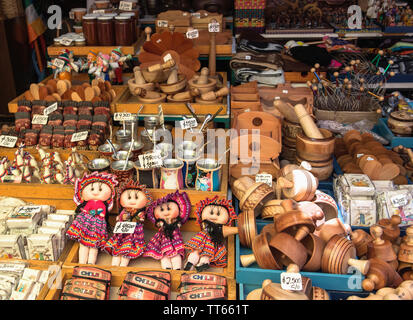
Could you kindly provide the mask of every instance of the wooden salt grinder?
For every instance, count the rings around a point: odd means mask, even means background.
[[[146,41],[150,41],[151,39],[151,34],[152,30],[148,25],[144,30],[144,31],[146,35]]]
[[[294,110],[299,120],[304,132],[307,137],[315,139],[324,139],[324,137],[305,108],[302,104],[299,104],[295,105]]]
[[[377,225],[370,228],[370,233],[374,239],[373,242],[368,245],[368,250],[367,255],[368,259],[377,258],[389,263],[395,270],[398,265],[397,260],[397,256],[394,251],[394,250],[390,241],[382,239],[383,231],[382,227]]]
[[[399,224],[401,223],[401,219],[399,215],[394,215],[389,219],[379,219],[378,223],[383,229],[383,239],[395,243],[400,235],[400,231]]]
[[[215,77],[216,71],[216,33],[214,32],[209,32],[209,40],[210,44],[209,53],[209,73],[211,77]],[[211,23],[215,23],[217,22],[214,18],[213,20],[212,18]]]
[[[406,229],[406,233],[407,239],[400,245],[400,249],[398,255],[398,257],[399,261],[407,263],[413,264],[413,226],[411,226]]]

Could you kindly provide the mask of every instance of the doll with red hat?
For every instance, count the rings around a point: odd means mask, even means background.
[[[123,81],[122,77],[124,64],[127,60],[133,59],[132,58],[131,54],[126,56],[122,53],[121,48],[116,48],[111,51],[110,60],[111,61],[109,61],[111,69],[109,77],[113,85],[123,85]]]
[[[199,273],[209,268],[209,266],[222,267],[226,267],[227,263],[227,250],[224,243],[224,239],[223,226],[230,226],[233,220],[237,219],[231,200],[222,199],[218,201],[218,195],[211,199],[207,198],[201,201],[196,204],[196,211],[197,221],[202,230],[198,233],[185,244],[185,249],[190,250],[184,270],[189,270],[194,266]]]
[[[146,210],[147,218],[159,228],[158,232],[154,236],[147,245],[145,252],[142,256],[146,257],[150,257],[161,261],[161,265],[163,269],[181,269],[185,252],[184,245],[181,233],[180,228],[188,219],[191,209],[191,205],[190,200],[186,192],[180,193],[177,189],[176,193],[172,193],[152,203]]]
[[[75,191],[74,200],[77,205],[76,212],[76,216],[66,233],[68,237],[79,242],[79,263],[83,264],[87,263],[92,264],[96,263],[98,252],[105,244],[108,234],[107,230],[108,222],[108,213],[113,207],[113,203],[116,192],[115,187],[119,184],[114,175],[105,173],[94,172],[88,175],[86,174],[80,179],[78,178],[75,183]]]
[[[135,259],[139,257],[144,253],[146,244],[145,243],[143,225],[145,218],[145,208],[152,203],[153,200],[145,185],[141,185],[133,180],[129,180],[118,189],[118,202],[119,214],[116,219],[118,223],[127,222],[131,222],[135,225],[133,230],[122,231],[121,226],[117,224],[115,227],[113,236],[107,241],[104,250],[113,256],[112,261],[112,266],[128,266],[130,259]]]

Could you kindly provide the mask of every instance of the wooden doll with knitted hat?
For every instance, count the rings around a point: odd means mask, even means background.
[[[79,242],[79,263],[84,264],[95,264],[97,259],[98,250],[104,247],[108,236],[107,228],[109,211],[113,208],[113,202],[116,194],[115,187],[119,184],[115,176],[111,174],[94,172],[89,175],[85,174],[82,179],[76,178],[74,200],[77,205],[76,211],[76,216],[66,233],[68,237]]]
[[[191,210],[191,205],[190,200],[186,192],[181,192],[177,191],[155,201],[146,210],[147,217],[153,224],[159,228],[158,232],[154,236],[147,245],[146,249],[143,256],[152,258],[161,261],[161,265],[163,269],[173,269],[177,270],[182,268],[182,264],[185,254],[185,250],[182,236],[179,228],[187,221]]]
[[[116,224],[113,235],[106,243],[104,250],[113,256],[112,261],[112,266],[128,266],[130,259],[135,259],[143,255],[146,246],[144,236],[143,223],[145,219],[145,208],[152,203],[153,200],[145,185],[141,185],[133,180],[129,180],[118,189],[118,207],[120,212],[116,219],[119,224]],[[121,225],[122,222],[127,222],[135,224],[135,226],[132,231],[128,228],[124,231]]]
[[[190,250],[184,270],[190,270],[194,265],[198,273],[201,272],[212,266],[221,267],[227,267],[227,250],[224,243],[224,239],[223,226],[230,226],[233,220],[237,219],[231,200],[222,199],[218,201],[218,195],[211,199],[207,198],[201,201],[196,204],[196,210],[197,222],[201,227],[201,231],[199,232],[185,244],[185,249]]]
[[[117,48],[113,50],[112,49],[109,62],[110,64],[110,79],[113,85],[122,85],[123,83],[122,75],[123,73],[123,66],[125,61],[128,60],[132,59],[131,55],[124,56],[121,50],[121,48]]]

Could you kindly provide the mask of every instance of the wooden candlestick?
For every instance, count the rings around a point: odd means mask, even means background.
[[[400,245],[400,249],[398,255],[398,260],[402,262],[409,263],[413,263],[413,227],[411,226],[406,229],[406,233],[407,239]]]
[[[148,25],[144,30],[144,31],[146,35],[146,41],[150,41],[151,40],[151,36],[152,30]]]
[[[379,219],[378,223],[383,229],[383,239],[389,241],[393,243],[397,240],[400,235],[400,231],[399,224],[401,223],[401,219],[399,215],[394,215],[389,219]]]
[[[377,258],[389,263],[398,259],[393,249],[390,241],[382,239],[383,229],[377,225],[370,228],[370,233],[373,238],[373,242],[368,245],[368,250],[367,255],[368,259]]]
[[[214,92],[212,91],[201,95],[201,99],[203,100],[210,101],[218,99],[218,98],[226,95],[230,92],[229,91],[228,87],[224,87]]]
[[[214,32],[209,32],[209,42],[210,46],[209,51],[209,67],[210,75],[211,77],[215,77],[216,71],[216,33]],[[217,22],[214,18],[213,20],[212,18],[211,23],[215,23]]]
[[[296,114],[299,120],[304,132],[309,138],[318,139],[324,139],[324,137],[305,108],[302,104],[296,104],[294,108]]]
[[[174,60],[172,59],[169,60],[162,64],[156,64],[148,67],[148,71],[150,72],[153,72],[163,70],[174,67],[176,64]]]

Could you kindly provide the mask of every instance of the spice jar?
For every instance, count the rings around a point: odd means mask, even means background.
[[[99,45],[104,45],[109,46],[113,45],[115,41],[114,32],[114,25],[112,16],[108,16],[104,15],[106,16],[101,16],[97,18],[97,23],[98,39]]]
[[[136,42],[137,38],[137,31],[136,33],[138,23],[138,19],[137,15],[133,12],[122,12],[124,13],[120,13],[119,16],[125,16],[130,17],[131,21],[131,25],[130,23],[132,34],[133,42]]]
[[[85,15],[82,20],[83,32],[87,45],[96,45],[98,44],[97,23],[97,17],[92,15]]]
[[[126,16],[116,16],[115,19],[115,31],[116,45],[119,46],[128,46],[132,44],[133,42],[132,26],[131,24],[133,23],[130,17]]]

